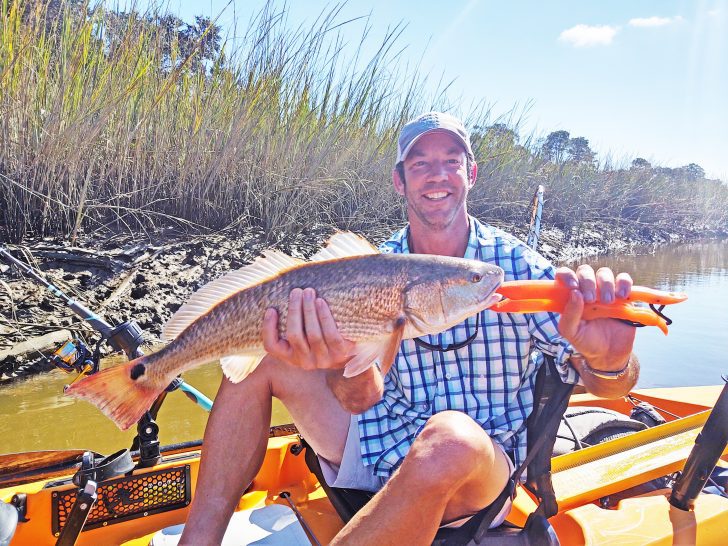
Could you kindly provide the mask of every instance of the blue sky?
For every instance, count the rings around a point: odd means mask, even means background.
[[[703,167],[709,176],[728,180],[728,0],[671,1],[613,0],[606,2],[569,1],[551,2],[534,1],[500,2],[480,0],[418,1],[374,0],[345,4],[340,20],[370,14],[373,31],[362,56],[371,55],[387,29],[402,21],[407,25],[398,43],[404,48],[402,61],[419,62],[433,90],[441,79],[454,81],[447,94],[457,104],[456,113],[467,114],[478,101],[490,105],[496,117],[515,109],[522,114],[521,134],[534,132],[540,136],[562,129],[587,138],[602,160],[609,155],[620,163],[641,156],[656,164],[675,168],[693,162]],[[220,0],[201,2],[171,0],[168,8],[189,22],[197,14],[217,16],[228,2]],[[319,0],[291,0],[286,8],[290,26],[305,24],[333,3]],[[243,28],[252,14],[263,6],[264,0],[233,0],[218,20],[231,34],[234,15]],[[351,56],[358,46],[363,23],[353,23],[347,31]]]

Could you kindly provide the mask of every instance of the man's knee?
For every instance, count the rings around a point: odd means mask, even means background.
[[[317,372],[303,370],[279,361],[269,356],[265,356],[252,373],[243,381],[237,384],[227,385],[229,390],[239,393],[252,391],[265,396],[272,396],[284,400],[289,397],[291,392],[297,393],[305,389],[308,383],[312,381]]]
[[[272,387],[271,378],[273,375],[269,358],[264,358],[255,369],[242,381],[235,383],[224,377],[221,383],[217,396],[221,401],[225,399],[234,399],[236,403],[250,401],[256,404],[260,396],[268,397],[272,395]]]
[[[481,468],[483,464],[491,464],[495,455],[493,442],[476,422],[464,413],[453,411],[444,411],[431,417],[416,440],[407,456],[422,475],[423,479],[432,480],[433,484],[451,485],[467,479],[474,472]]]

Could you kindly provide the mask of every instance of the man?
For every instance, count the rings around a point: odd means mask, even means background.
[[[565,380],[577,381],[577,373],[588,390],[605,398],[622,396],[636,383],[639,365],[631,353],[636,329],[613,319],[581,321],[584,303],[628,297],[633,283],[628,275],[584,267],[554,270],[544,259],[513,238],[468,216],[466,200],[478,174],[468,135],[461,122],[447,114],[430,112],[406,124],[400,136],[397,162],[393,175],[395,190],[406,199],[409,225],[382,246],[385,251],[435,254],[478,259],[504,267],[506,279],[555,278],[574,290],[561,317],[548,313],[525,315],[497,314],[488,310],[439,335],[404,341],[394,363],[382,363],[353,378],[343,378],[341,371],[353,345],[341,337],[327,305],[310,288],[291,291],[285,339],[278,339],[275,310],[266,311],[263,335],[268,356],[248,379],[235,385],[223,379],[205,435],[199,481],[182,542],[189,544],[219,544],[240,493],[256,474],[265,452],[273,395],[283,401],[300,430],[319,455],[330,485],[379,491],[336,537],[335,544],[429,544],[441,524],[456,524],[494,501],[502,490],[513,468],[525,455],[525,420],[532,408],[534,375],[543,358],[535,348],[553,355]],[[502,522],[507,506],[493,524]]]

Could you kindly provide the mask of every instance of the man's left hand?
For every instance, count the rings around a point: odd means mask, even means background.
[[[628,273],[620,273],[615,276],[611,269],[602,267],[595,272],[590,265],[581,265],[574,271],[565,267],[557,269],[555,277],[556,281],[572,288],[571,296],[561,316],[559,323],[559,330],[562,336],[570,342],[578,352],[582,354],[592,368],[605,371],[623,369],[631,354],[634,341],[636,328],[615,319],[607,319],[581,320],[585,304],[597,302],[608,304],[618,300],[627,298],[631,292],[633,281]]]

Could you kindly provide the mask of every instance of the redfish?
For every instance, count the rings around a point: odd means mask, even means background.
[[[284,338],[289,294],[292,289],[311,287],[328,303],[342,336],[356,344],[343,373],[348,377],[360,374],[376,362],[383,366],[393,362],[402,340],[440,332],[489,307],[501,298],[494,292],[502,282],[504,273],[499,267],[472,260],[431,255],[381,254],[364,239],[350,233],[339,233],[332,237],[326,247],[305,263],[278,251],[269,251],[250,265],[210,283],[197,292],[177,312],[163,328],[163,338],[172,342],[160,351],[84,378],[72,384],[65,392],[95,404],[123,430],[136,423],[157,397],[179,373],[219,359],[226,376],[233,382],[241,381],[254,370],[265,354],[261,333],[265,309],[272,307],[278,310],[278,331]]]

